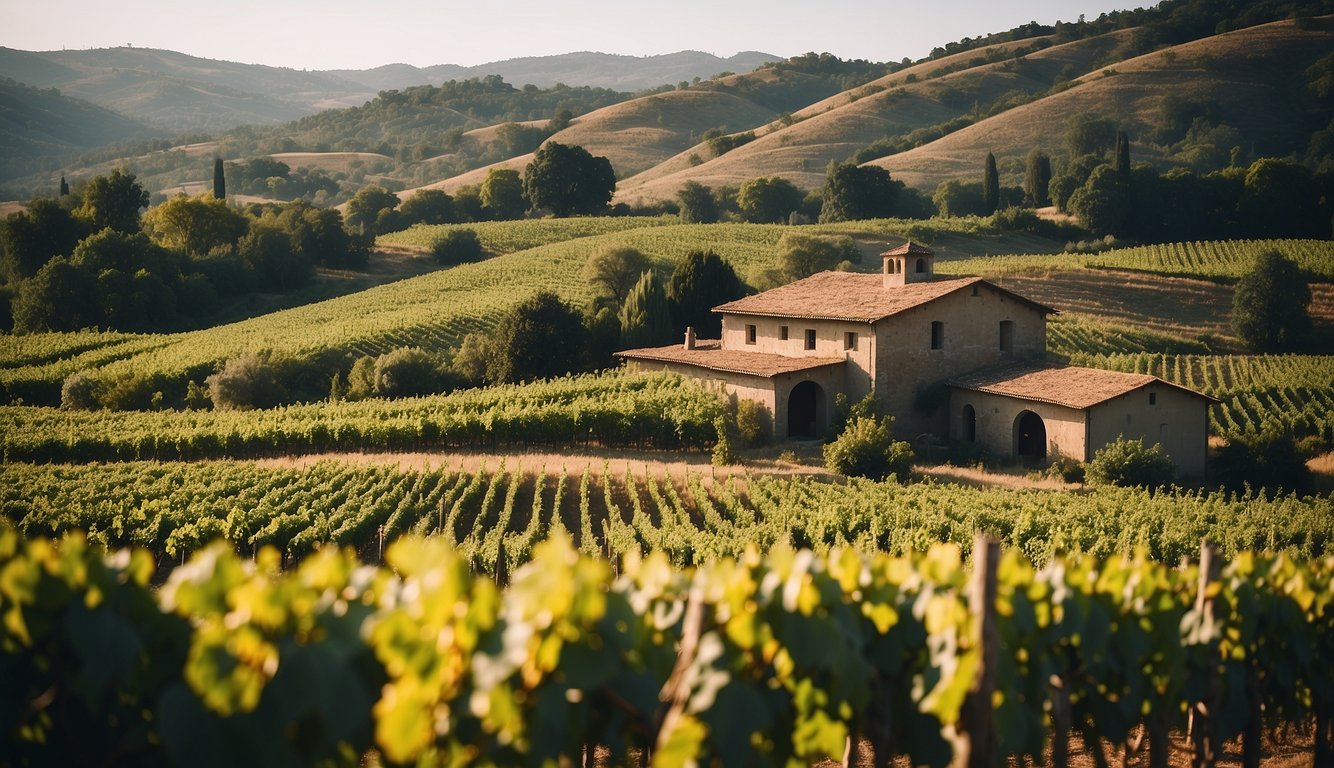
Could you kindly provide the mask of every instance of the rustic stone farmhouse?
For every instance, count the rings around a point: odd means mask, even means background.
[[[714,308],[722,315],[721,340],[697,340],[689,329],[683,344],[617,353],[636,369],[673,371],[715,383],[731,396],[759,401],[770,412],[775,438],[815,439],[825,434],[836,393],[843,393],[851,403],[874,391],[902,440],[971,444],[997,455],[1035,463],[1059,456],[1088,461],[1096,450],[1121,436],[1162,444],[1184,478],[1203,476],[1210,398],[1154,377],[1045,363],[1046,318],[1057,311],[977,277],[937,278],[932,251],[911,243],[884,253],[882,274],[825,272]]]

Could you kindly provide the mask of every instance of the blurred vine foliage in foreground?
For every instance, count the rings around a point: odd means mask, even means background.
[[[915,764],[948,765],[965,696],[982,654],[968,601],[961,549],[945,545],[899,557],[834,549],[823,555],[781,547],[682,571],[659,553],[612,562],[578,553],[563,536],[542,543],[502,590],[439,540],[405,538],[388,549],[385,566],[362,565],[348,550],[320,549],[285,571],[271,548],[248,561],[215,544],[174,570],[160,588],[150,585],[151,559],[141,551],[102,553],[76,533],[54,541],[1,529],[0,557],[0,749],[11,764],[356,764],[372,751],[388,764],[531,765],[578,760],[584,749],[601,744],[619,766],[650,753],[653,765],[678,766],[695,760],[771,766],[841,756],[848,737],[866,737],[880,756],[907,754]],[[1000,754],[1040,756],[1049,736],[1049,680],[1059,679],[1073,726],[1087,738],[1124,742],[1143,720],[1157,730],[1184,727],[1186,710],[1208,689],[1216,691],[1213,726],[1224,739],[1247,727],[1254,700],[1264,703],[1264,725],[1328,723],[1334,708],[1334,657],[1333,557],[1301,564],[1282,554],[1241,553],[1230,559],[1203,601],[1196,602],[1198,567],[1167,568],[1144,557],[1056,558],[1040,570],[1013,550],[997,566],[997,695],[991,699]]]

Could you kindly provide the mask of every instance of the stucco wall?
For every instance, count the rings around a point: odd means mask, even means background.
[[[1161,385],[1149,385],[1090,408],[1090,443],[1089,458],[1102,446],[1122,436],[1131,439],[1142,438],[1147,445],[1159,443],[1177,466],[1178,479],[1199,479],[1204,477],[1207,451],[1208,401],[1175,388]],[[1154,395],[1155,404],[1150,404],[1150,395]]]
[[[961,290],[926,305],[897,314],[878,323],[875,368],[876,389],[885,404],[887,412],[895,416],[894,431],[899,437],[912,438],[924,432],[943,437],[947,434],[947,415],[943,408],[929,415],[915,410],[918,389],[973,370],[1010,361],[1041,357],[1045,352],[1045,316],[1033,307],[981,284],[975,297],[969,289]],[[1007,353],[1000,350],[1000,324],[1003,320],[1013,322],[1013,349]],[[944,323],[941,349],[931,349],[931,324],[936,321]]]
[[[963,414],[965,405],[972,405],[976,415],[976,444],[996,456],[1015,459],[1015,434],[1016,422],[1024,411],[1032,411],[1042,418],[1046,434],[1047,456],[1050,460],[1062,456],[1085,462],[1086,442],[1085,412],[1059,405],[1021,400],[1004,396],[952,388],[949,401],[950,440],[967,444]]]
[[[724,314],[722,324],[722,345],[724,349],[775,354],[791,357],[847,358],[846,374],[841,375],[848,397],[854,401],[860,399],[870,390],[875,356],[876,341],[872,335],[872,325],[868,323],[826,320],[808,320],[729,314]],[[805,334],[808,329],[816,330],[816,349],[810,350],[805,349]],[[755,344],[746,343],[746,325],[755,325]],[[845,333],[855,333],[855,347],[851,350],[846,347]],[[788,327],[788,340],[781,339],[782,326]]]
[[[826,418],[832,413],[834,395],[845,387],[844,366],[832,366],[801,372],[779,375],[772,379],[700,368],[695,366],[665,362],[640,360],[627,360],[627,369],[642,371],[668,371],[698,379],[707,386],[717,388],[732,399],[748,399],[756,401],[768,410],[775,439],[783,440],[787,438],[787,420],[788,398],[794,388],[803,381],[812,381],[820,386]]]

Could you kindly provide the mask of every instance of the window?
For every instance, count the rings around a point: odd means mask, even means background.
[[[916,262],[916,272],[920,274],[926,272],[926,259],[919,258]]]
[[[815,329],[805,329],[805,350],[816,350],[816,333]]]
[[[1001,352],[1009,352],[1013,351],[1014,321],[1006,320],[999,323],[999,348]]]
[[[745,344],[752,345],[756,343],[756,326],[752,324],[747,324],[745,327]]]
[[[943,322],[934,320],[931,324],[931,335],[930,337],[932,350],[939,350],[943,348]]]
[[[785,325],[780,327],[780,339],[784,341],[789,340],[789,327]]]
[[[844,350],[855,350],[857,347],[857,332],[844,332]]]
[[[1156,392],[1149,392],[1148,397],[1149,405],[1152,406],[1156,405]]]
[[[979,288],[975,283],[971,289],[971,297],[979,297]]]

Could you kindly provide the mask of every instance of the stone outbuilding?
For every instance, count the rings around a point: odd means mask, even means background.
[[[1162,442],[1186,477],[1203,471],[1209,398],[1151,377],[1044,364],[1046,318],[1057,311],[978,277],[936,278],[932,252],[912,242],[883,254],[881,274],[825,272],[714,308],[722,317],[720,340],[696,340],[689,330],[683,344],[616,353],[637,369],[673,371],[711,382],[731,396],[757,401],[770,411],[775,438],[814,439],[824,435],[837,393],[854,402],[874,391],[885,413],[894,416],[893,430],[901,439],[969,442],[1002,456],[1038,460],[1062,454],[1083,460],[1120,434]],[[965,427],[965,407],[972,410],[972,429]],[[1023,421],[1025,439],[1019,442],[1016,421]],[[1139,404],[1137,391],[1154,402]],[[1003,413],[1011,422],[1002,429]]]

